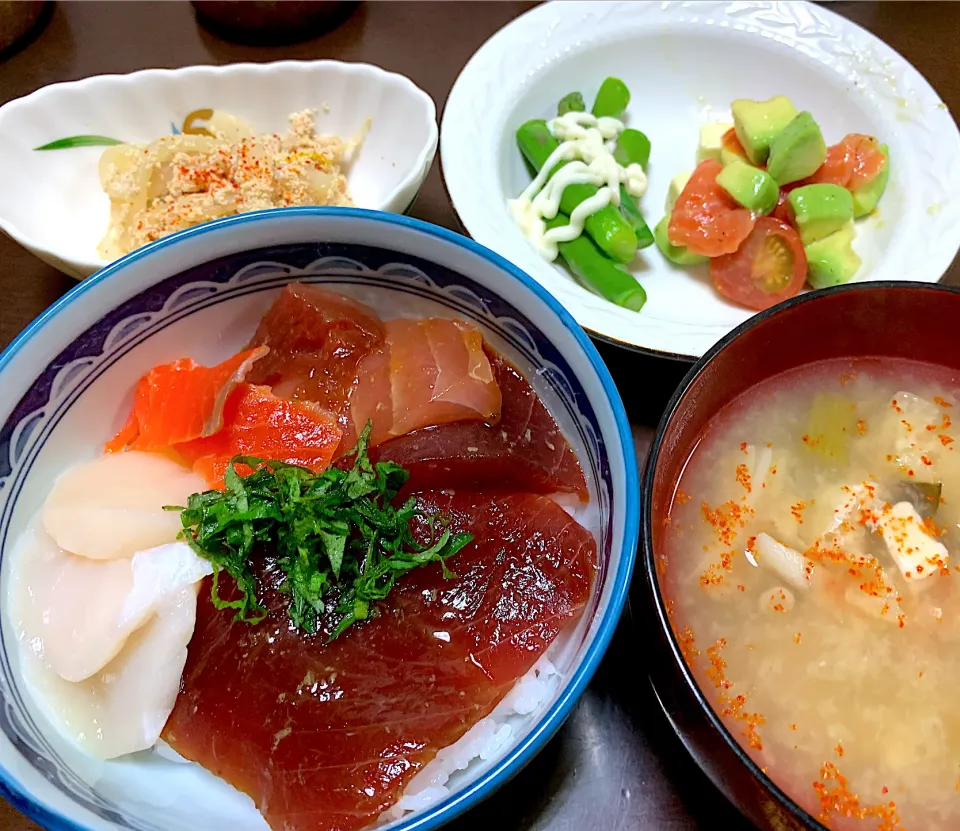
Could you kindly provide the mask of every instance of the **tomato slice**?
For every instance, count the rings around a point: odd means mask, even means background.
[[[722,164],[709,158],[699,164],[681,193],[671,213],[667,236],[670,243],[676,246],[684,246],[693,253],[703,256],[714,257],[735,252],[749,235],[754,225],[754,217],[751,212],[743,208],[715,181],[722,168]]]
[[[758,218],[752,232],[737,252],[710,260],[711,279],[721,295],[737,303],[759,311],[765,309],[796,295],[804,285],[807,269],[807,260],[800,238],[796,231],[783,221],[768,216]]]
[[[811,176],[800,184],[827,183],[836,184],[851,190],[857,189],[877,176],[883,169],[886,159],[880,150],[878,140],[871,136],[856,133],[845,136],[838,144],[829,147],[825,163]]]

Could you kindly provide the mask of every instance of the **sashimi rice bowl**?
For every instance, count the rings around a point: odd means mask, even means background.
[[[620,616],[637,545],[637,469],[629,428],[617,391],[588,339],[562,308],[522,272],[467,239],[411,219],[362,210],[305,208],[232,217],[175,235],[125,257],[73,291],[36,321],[0,356],[0,562],[2,566],[0,764],[4,792],[28,815],[50,828],[208,829],[217,825],[278,831],[356,831],[370,827],[435,828],[485,796],[524,765],[561,724],[589,680]]]

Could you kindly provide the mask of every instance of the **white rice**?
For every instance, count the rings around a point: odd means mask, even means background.
[[[167,743],[161,738],[156,743],[153,749],[156,754],[165,760],[181,764],[192,764],[189,760],[183,757],[178,753]]]
[[[380,824],[402,818],[406,813],[422,811],[450,796],[449,779],[459,772],[496,760],[528,723],[528,716],[537,711],[552,698],[560,678],[559,672],[545,655],[528,673],[523,676],[488,716],[482,719],[459,740],[444,749],[412,779],[398,801],[380,817]]]

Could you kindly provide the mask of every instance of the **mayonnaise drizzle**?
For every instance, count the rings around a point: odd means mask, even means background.
[[[576,239],[583,231],[586,220],[593,214],[611,204],[619,207],[621,183],[631,197],[640,198],[647,190],[647,178],[639,164],[631,164],[625,168],[618,164],[613,156],[616,140],[624,128],[622,120],[606,117],[598,118],[586,112],[570,112],[549,122],[549,130],[560,142],[531,183],[517,199],[508,200],[508,206],[515,221],[542,257],[551,262],[558,256],[558,243]],[[571,184],[592,184],[598,188],[597,193],[580,204],[571,214],[569,225],[547,231],[545,221],[556,217],[564,189]],[[568,162],[547,181],[548,174],[562,161]]]

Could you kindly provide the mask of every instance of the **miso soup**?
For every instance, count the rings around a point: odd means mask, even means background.
[[[960,376],[925,364],[884,360],[828,361],[784,374],[749,391],[712,420],[687,463],[672,502],[665,547],[657,564],[673,628],[687,661],[718,714],[758,765],[809,813],[833,829],[943,831],[960,827],[960,684],[960,433]]]

